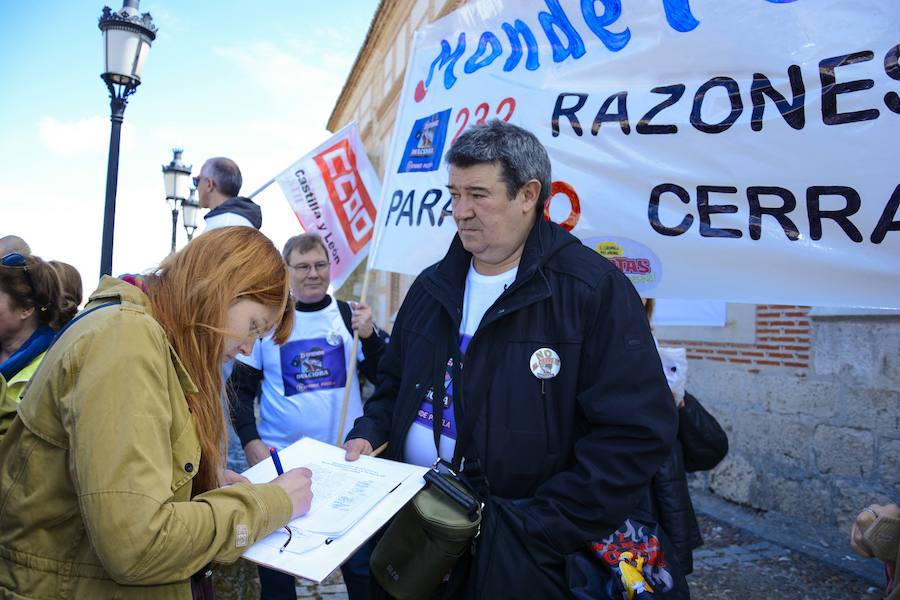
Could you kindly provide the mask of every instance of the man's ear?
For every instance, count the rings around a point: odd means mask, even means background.
[[[520,188],[519,193],[522,198],[522,207],[523,213],[528,213],[533,212],[539,196],[541,188],[541,184],[537,179],[532,179],[527,182]]]

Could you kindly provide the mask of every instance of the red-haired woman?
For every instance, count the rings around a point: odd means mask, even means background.
[[[21,598],[190,598],[209,583],[201,578],[209,561],[233,562],[254,542],[307,511],[311,502],[310,473],[305,469],[292,469],[268,484],[255,485],[221,468],[225,428],[221,400],[221,362],[251,350],[254,341],[274,329],[276,340],[284,340],[292,326],[286,267],[279,253],[264,236],[252,228],[234,227],[207,232],[170,257],[151,275],[121,279],[104,277],[81,314],[66,327],[47,353],[24,396],[17,415],[0,447],[0,595]]]

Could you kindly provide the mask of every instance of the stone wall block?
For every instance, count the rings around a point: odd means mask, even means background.
[[[880,482],[890,491],[896,502],[900,502],[900,439],[882,439],[879,444],[877,469]]]
[[[745,412],[735,423],[735,432],[732,452],[746,455],[756,463],[785,468],[798,475],[810,472],[813,464],[810,448],[810,440],[814,433],[816,424],[810,420],[800,421],[771,413]]]
[[[887,347],[883,355],[882,364],[882,373],[887,380],[900,387],[900,339],[891,346]]]
[[[763,473],[753,491],[753,505],[770,510],[776,511],[805,521],[814,522],[832,527],[836,525],[828,488],[822,481],[814,479],[794,480],[770,474]]]
[[[882,487],[869,485],[838,479],[832,481],[832,496],[834,500],[834,514],[839,529],[849,534],[851,524],[860,511],[871,504],[886,504],[897,501],[889,496]]]
[[[749,409],[775,412],[784,415],[808,415],[824,421],[835,416],[839,411],[841,400],[838,387],[829,381],[814,381],[794,375],[781,373],[769,374],[756,374],[727,365],[715,365],[711,366],[695,360],[691,365],[696,368],[689,377],[688,388],[717,418],[722,413],[741,413]]]
[[[709,483],[713,492],[726,499],[742,504],[751,504],[751,490],[757,477],[756,470],[747,460],[740,456],[731,454],[710,474]]]
[[[828,421],[839,412],[841,397],[838,386],[830,382],[820,381],[799,380],[794,377],[776,377],[760,376],[758,380],[759,392],[763,394],[767,409],[773,412],[786,415],[805,415],[814,417],[821,422]]]
[[[854,320],[829,320],[814,321],[812,328],[812,366],[815,373],[821,376],[840,376],[843,380],[852,379],[867,381],[876,380],[880,370],[881,344],[876,342],[876,330],[880,328],[869,320],[860,319]]]
[[[844,416],[843,423],[849,427],[877,431],[890,434],[900,434],[900,391],[890,389],[848,386],[841,400]]]
[[[719,414],[730,414],[746,402],[746,391],[753,375],[744,372],[718,368],[710,368],[695,361],[690,363],[690,368],[695,370],[689,372],[687,384],[687,390],[700,400],[704,407],[718,418]]]
[[[872,475],[874,466],[874,437],[871,432],[862,430],[822,425],[816,428],[813,443],[817,466],[821,473],[838,477],[867,479]]]

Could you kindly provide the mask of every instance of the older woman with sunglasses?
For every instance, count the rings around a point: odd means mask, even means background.
[[[27,256],[17,253],[10,253],[0,258],[0,438],[5,434],[15,414],[20,395],[41,361],[57,330],[72,318],[78,307],[63,301],[60,281],[56,271],[50,264],[35,256]]]

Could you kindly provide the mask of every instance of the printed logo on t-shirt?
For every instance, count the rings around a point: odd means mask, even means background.
[[[337,346],[322,338],[298,340],[285,343],[280,349],[282,376],[285,396],[290,396],[304,392],[344,387],[346,383],[346,370],[343,340]]]

